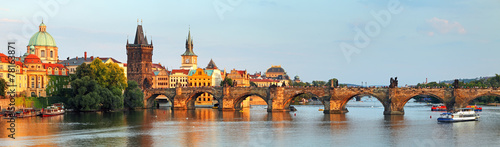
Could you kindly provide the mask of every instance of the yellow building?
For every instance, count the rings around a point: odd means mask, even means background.
[[[250,85],[250,78],[246,70],[238,70],[232,69],[230,73],[225,76],[233,80],[233,85],[236,87],[249,87]]]
[[[201,87],[212,86],[212,76],[208,75],[203,69],[199,68],[195,69],[197,70],[190,70],[188,77],[189,86],[192,87]],[[203,93],[203,94],[196,98],[196,104],[207,105],[212,105],[213,96],[207,93]]]

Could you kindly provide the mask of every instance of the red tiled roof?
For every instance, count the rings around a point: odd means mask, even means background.
[[[40,59],[40,58],[33,54],[29,54],[31,55],[26,56],[24,62],[25,64],[32,63],[42,63]]]
[[[159,64],[157,64],[153,63],[152,66],[152,68],[159,68],[166,69],[164,67]]]
[[[99,59],[103,61],[103,62],[109,59],[110,59],[115,63],[121,63],[121,62],[111,57],[105,57],[103,58],[99,57]]]
[[[187,69],[173,69],[171,73],[173,74],[178,73],[182,73],[186,75],[190,74],[189,73],[189,70]]]

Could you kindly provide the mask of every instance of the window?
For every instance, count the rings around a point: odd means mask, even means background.
[[[35,87],[34,86],[34,82],[31,82],[31,88]]]
[[[50,54],[50,58],[53,58],[53,51],[51,49]]]
[[[45,50],[41,50],[41,57],[45,57]]]
[[[3,70],[3,65],[0,65],[0,70]]]

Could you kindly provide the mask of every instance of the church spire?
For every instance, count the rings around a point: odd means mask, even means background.
[[[188,38],[186,40],[186,50],[184,54],[181,55],[191,55],[196,56],[196,54],[194,54],[193,49],[193,40],[190,34],[190,29],[189,27]]]

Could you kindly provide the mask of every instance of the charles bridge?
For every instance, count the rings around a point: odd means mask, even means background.
[[[299,95],[308,93],[314,95],[321,101],[324,106],[324,114],[334,114],[347,113],[346,104],[349,100],[357,96],[371,96],[376,98],[384,105],[384,115],[404,115],[404,105],[412,98],[418,96],[428,96],[436,98],[443,102],[449,110],[466,107],[472,100],[480,97],[489,95],[500,96],[500,88],[460,88],[456,86],[452,88],[401,88],[396,86],[384,87],[290,87],[278,87],[275,86],[271,87],[180,87],[165,89],[148,89],[144,90],[145,96],[144,100],[146,107],[152,107],[155,99],[160,95],[165,95],[172,104],[172,110],[186,110],[195,109],[194,103],[197,97],[204,93],[212,94],[214,98],[219,104],[219,110],[238,110],[242,108],[241,104],[243,100],[249,96],[257,96],[263,99],[267,104],[267,112],[284,111],[288,111],[293,98]]]

